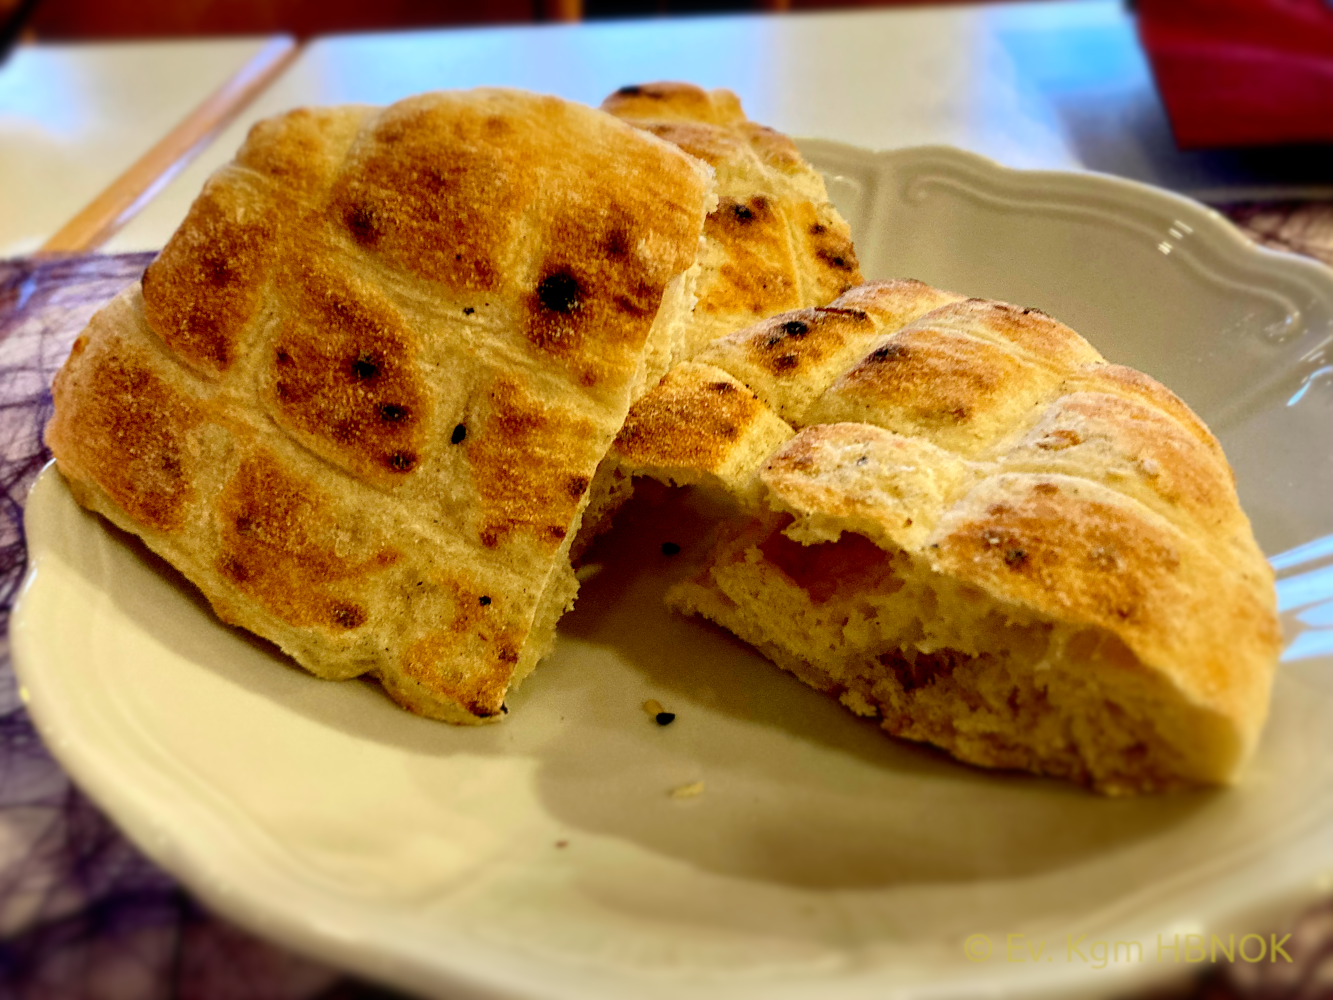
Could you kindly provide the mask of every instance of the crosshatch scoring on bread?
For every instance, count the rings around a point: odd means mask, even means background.
[[[256,125],[234,161],[211,177],[179,230],[137,284],[96,316],[54,384],[56,410],[46,436],[78,500],[143,539],[199,586],[222,618],[273,640],[309,670],[323,677],[377,676],[391,695],[414,711],[460,723],[499,718],[507,691],[547,652],[577,587],[568,555],[595,472],[634,400],[661,374],[681,339],[706,216],[715,203],[712,170],[674,147],[605,113],[554,98],[504,90],[424,94],[391,106],[297,110]]]
[[[1107,362],[1073,330],[1037,310],[953,295],[910,280],[863,284],[825,307],[784,313],[710,343],[635,405],[612,453],[616,475],[702,485],[732,495],[743,511],[723,526],[705,565],[667,594],[672,607],[716,621],[804,680],[897,735],[936,744],[966,762],[1066,777],[1106,793],[1124,794],[1235,780],[1262,728],[1280,642],[1271,574],[1237,500],[1232,473],[1214,437],[1177,397],[1145,375]],[[712,383],[727,378],[747,403],[744,423],[702,403],[705,372]],[[781,427],[757,447],[748,427]]]
[[[266,636],[321,678],[375,677],[402,706],[449,722],[478,723],[507,714],[506,696],[548,651],[579,586],[571,563],[645,477],[726,495],[711,553],[667,594],[672,608],[713,619],[805,681],[897,736],[933,743],[973,765],[1034,770],[1116,795],[1235,780],[1263,725],[1279,642],[1271,571],[1256,546],[1219,443],[1182,401],[1145,374],[1109,363],[1073,330],[1038,310],[948,293],[909,279],[863,283],[848,226],[830,202],[822,179],[787,137],[748,120],[734,94],[670,82],[622,87],[596,111],[554,98],[493,89],[420,95],[387,107],[304,108],[257,124],[233,162],[211,177],[180,228],[141,280],[94,317],[56,379],[48,441],[77,501],[142,538],[204,592],[220,618]],[[655,728],[675,724],[675,713],[648,701]],[[670,792],[677,799],[700,794],[698,781]],[[683,555],[679,542],[661,541],[663,557]]]
[[[676,361],[690,358],[709,342],[780,311],[824,304],[862,281],[848,226],[829,200],[823,177],[803,159],[791,138],[747,119],[737,95],[725,90],[706,91],[692,84],[664,82],[627,86],[607,97],[602,109],[675,145],[716,169],[719,203],[707,218],[696,305]]]

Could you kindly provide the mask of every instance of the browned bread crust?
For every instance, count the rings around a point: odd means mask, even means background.
[[[689,358],[706,343],[778,312],[826,303],[862,281],[848,227],[829,200],[822,177],[802,158],[793,141],[775,130],[748,120],[735,93],[722,89],[706,91],[692,84],[664,82],[624,87],[604,100],[603,109],[672,143],[713,166],[717,175],[719,203],[705,225],[706,248],[701,258],[703,271],[696,289],[699,300],[679,360]]]
[[[943,304],[958,301],[963,297],[908,279],[868,282],[847,291],[829,304],[782,313],[714,340],[697,351],[694,365],[681,365],[634,405],[607,461],[616,461],[625,476],[649,476],[669,483],[724,482],[729,490],[739,493],[771,450],[783,437],[782,428],[799,428],[806,423],[806,414],[827,388],[877,340]],[[744,396],[730,397],[702,389],[719,372],[747,390]],[[690,384],[695,386],[686,406],[682,396]],[[739,399],[745,399],[743,418],[736,413]]]
[[[673,352],[711,191],[709,170],[680,151],[603,113],[559,100],[511,91],[425,94],[390,106],[300,110],[257,124],[234,161],[214,175],[144,280],[95,317],[57,378],[48,440],[78,499],[146,541],[200,587],[222,618],[269,637],[320,677],[377,675],[394,698],[419,712],[464,723],[497,717],[506,692],[548,649],[556,620],[577,589],[566,558],[595,471],[630,407]]]
[[[699,354],[749,388],[800,431],[757,468],[754,513],[726,532],[706,569],[670,596],[678,608],[711,616],[817,687],[836,693],[858,713],[875,716],[893,733],[938,744],[967,762],[1063,775],[1113,793],[1233,780],[1259,738],[1280,643],[1272,575],[1237,500],[1232,473],[1215,438],[1181,400],[1144,374],[1108,363],[1074,331],[1037,310],[944,295],[945,304],[915,316],[906,299],[924,306],[941,294],[901,282],[862,288],[834,303],[840,309],[859,299],[861,316],[794,312],[732,336]],[[804,372],[812,389],[795,391]]]
[[[761,401],[757,394],[722,369],[686,361],[674,368],[632,408],[606,462],[617,463],[626,474],[651,476],[672,485],[713,484],[739,495],[753,477],[753,469],[792,434],[792,430]]]

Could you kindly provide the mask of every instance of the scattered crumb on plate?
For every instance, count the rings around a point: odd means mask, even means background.
[[[580,584],[584,584],[594,577],[601,573],[604,568],[604,563],[585,563],[575,568],[575,576]]]
[[[701,794],[704,790],[704,782],[701,780],[675,788],[670,792],[670,796],[675,799],[682,799],[695,797]]]

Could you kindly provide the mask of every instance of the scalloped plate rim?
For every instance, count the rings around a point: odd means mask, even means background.
[[[412,956],[356,947],[334,923],[317,918],[285,897],[278,903],[254,886],[239,886],[220,859],[229,860],[233,850],[244,860],[245,846],[223,822],[212,824],[230,837],[231,850],[204,849],[165,837],[153,817],[160,805],[146,789],[126,787],[99,749],[71,734],[65,706],[53,698],[41,670],[45,652],[42,634],[27,622],[28,595],[41,584],[43,554],[38,543],[29,554],[29,563],[11,618],[13,658],[25,702],[54,755],[96,802],[103,807],[150,858],[188,884],[210,907],[241,924],[319,959],[410,989],[445,991],[456,997],[587,996],[626,985],[613,979],[574,982],[574,993],[560,984],[535,978],[539,961],[525,955],[508,970],[498,966],[473,942],[466,944],[472,955],[456,956],[443,964]],[[977,173],[1031,181],[1050,178],[1075,187],[1113,191],[1132,202],[1147,201],[1203,222],[1209,234],[1225,238],[1226,253],[1237,261],[1249,260],[1262,269],[1301,275],[1333,309],[1333,271],[1313,261],[1255,244],[1221,214],[1186,197],[1139,182],[1105,174],[1008,168],[977,154],[943,145],[874,152],[827,140],[800,139],[801,151],[817,163],[822,152],[866,161],[943,159]],[[1089,976],[1072,971],[1037,982],[1012,969],[986,968],[987,975],[972,981],[903,990],[901,996],[985,995],[1017,997],[1095,995],[1118,991],[1159,977],[1128,974]],[[1271,885],[1268,895],[1236,904],[1241,909],[1288,912],[1310,900],[1318,873],[1291,874]],[[38,498],[57,474],[52,462],[32,490]],[[887,984],[869,983],[864,995],[881,995]],[[25,512],[25,524],[42,513],[41,507]],[[577,966],[562,970],[578,979]],[[319,896],[320,889],[299,886]],[[854,988],[846,996],[863,996]],[[1324,862],[1333,864],[1332,850]]]

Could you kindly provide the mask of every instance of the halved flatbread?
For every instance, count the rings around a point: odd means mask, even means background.
[[[726,489],[746,510],[723,528],[706,566],[667,595],[670,605],[716,621],[813,686],[901,736],[937,744],[965,762],[1062,776],[1114,795],[1234,780],[1261,732],[1280,644],[1272,574],[1237,499],[1232,473],[1215,438],[1182,401],[1146,375],[1108,362],[1074,331],[1038,311],[942,293],[915,282],[881,282],[853,290],[826,309],[783,314],[710,345],[635,406],[657,415],[651,451],[637,439],[632,418],[615,445],[621,473]],[[699,402],[671,409],[692,379]],[[744,401],[732,416],[721,410],[731,398]],[[791,435],[763,458],[766,442]]]
[[[211,178],[183,224],[142,280],[95,317],[57,378],[48,441],[78,501],[143,539],[203,590],[220,617],[274,641],[310,671],[331,679],[373,673],[396,700],[418,712],[459,723],[495,719],[504,709],[504,694],[546,653],[577,586],[567,558],[595,471],[636,397],[656,381],[679,348],[705,216],[714,203],[710,170],[675,148],[608,115],[554,98],[501,90],[425,94],[391,106],[301,110],[257,124],[234,161]]]

